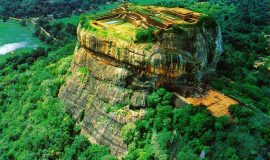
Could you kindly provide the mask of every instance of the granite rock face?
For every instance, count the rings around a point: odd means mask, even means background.
[[[186,85],[190,82],[200,81],[207,74],[214,71],[217,61],[222,50],[221,45],[221,35],[218,26],[211,27],[205,22],[198,22],[201,24],[182,28],[176,31],[169,28],[159,30],[155,35],[157,40],[153,42],[141,43],[137,43],[134,41],[128,41],[112,36],[102,36],[79,25],[77,30],[78,42],[70,69],[72,73],[60,90],[59,97],[65,102],[65,108],[81,126],[83,134],[88,137],[91,142],[110,146],[112,153],[119,156],[123,155],[127,152],[127,147],[120,135],[120,131],[123,125],[129,122],[133,122],[143,117],[147,94],[157,87],[165,87],[169,84],[173,88],[174,85]],[[109,18],[115,19],[114,14],[119,18],[126,21],[120,23],[129,23],[130,18],[125,18],[129,15],[119,15],[115,10]],[[102,27],[93,26],[101,30],[107,30]],[[88,25],[94,25],[92,21]],[[106,17],[101,20],[108,20]],[[143,27],[147,26],[147,22]],[[127,13],[134,13],[130,11]]]
[[[81,124],[82,133],[87,136],[92,143],[99,143],[105,145],[110,146],[113,154],[118,155],[124,154],[127,149],[120,136],[121,127],[128,122],[133,122],[137,119],[143,117],[144,113],[143,107],[145,107],[147,91],[140,88],[136,89],[126,88],[131,78],[132,80],[132,72],[127,69],[107,64],[105,60],[95,55],[90,51],[82,47],[76,49],[71,68],[72,72],[71,76],[62,87],[59,96],[65,103],[65,110],[72,115],[75,120]],[[114,111],[110,111],[120,103],[123,107]],[[81,73],[80,69],[86,69],[87,73]],[[131,106],[134,110],[130,110]]]

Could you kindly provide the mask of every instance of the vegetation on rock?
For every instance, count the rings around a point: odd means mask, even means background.
[[[135,42],[138,43],[148,43],[146,42],[150,43],[155,41],[156,39],[156,38],[154,34],[155,29],[154,28],[150,28],[148,29],[140,29],[136,30],[136,38]]]

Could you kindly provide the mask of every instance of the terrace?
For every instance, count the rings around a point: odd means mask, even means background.
[[[191,104],[195,106],[203,105],[207,107],[207,108],[213,115],[217,117],[226,115],[230,116],[229,109],[230,106],[232,105],[239,104],[237,101],[232,98],[229,97],[214,89],[210,88],[208,88],[205,92],[204,94],[199,94],[199,96],[190,96],[184,97],[177,93],[174,94],[182,101],[187,104]]]
[[[106,14],[92,18],[90,21],[89,25],[97,30],[101,30],[107,32],[100,35],[111,35],[129,41],[135,41],[136,31],[139,29],[143,29],[154,28],[156,32],[154,33],[161,33],[158,31],[165,31],[171,28],[172,25],[177,24],[184,24],[184,25],[188,24],[192,25],[197,23],[201,14],[182,8],[168,8],[162,7],[144,6],[140,6],[129,4],[123,4],[118,8]]]

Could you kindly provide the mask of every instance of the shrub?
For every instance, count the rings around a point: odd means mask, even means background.
[[[135,42],[138,43],[142,43],[153,42],[157,39],[156,38],[154,34],[154,28],[151,28],[147,29],[138,29],[136,32],[136,38]]]
[[[217,23],[214,17],[206,15],[202,15],[199,19],[199,20],[198,24],[201,25],[205,25],[208,29],[208,27],[211,28],[216,28],[217,27]]]

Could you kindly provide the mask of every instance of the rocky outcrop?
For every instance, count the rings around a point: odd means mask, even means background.
[[[221,37],[219,29],[216,25],[209,25],[208,21],[199,21],[190,27],[186,27],[160,29],[155,35],[156,41],[144,43],[137,43],[133,41],[126,41],[111,34],[105,34],[108,36],[102,36],[96,33],[97,28],[103,32],[114,31],[96,26],[96,30],[90,30],[80,25],[77,32],[78,38],[78,42],[70,69],[72,73],[60,90],[59,97],[65,102],[65,108],[81,126],[82,130],[82,134],[86,135],[92,143],[97,143],[110,146],[113,154],[118,155],[122,155],[127,151],[127,147],[122,140],[120,133],[122,126],[129,122],[133,122],[144,116],[144,109],[146,106],[146,96],[154,89],[161,86],[165,87],[169,84],[171,88],[178,85],[183,86],[188,85],[190,82],[199,81],[207,74],[214,71],[215,66],[221,51]],[[94,26],[97,22],[88,24]],[[198,13],[193,15],[199,16]],[[130,23],[125,21],[124,23]]]
[[[143,107],[145,106],[145,100],[147,92],[140,87],[137,89],[131,89],[126,87],[132,77],[132,72],[127,69],[108,64],[108,60],[99,57],[84,47],[81,47],[76,49],[73,62],[71,67],[72,75],[61,89],[59,96],[64,100],[66,111],[72,115],[75,120],[81,123],[82,133],[88,137],[92,143],[100,143],[111,147],[113,154],[118,155],[123,154],[127,150],[126,146],[121,139],[120,134],[121,127],[128,122],[133,122],[137,119],[143,117],[144,113]],[[121,109],[114,110],[113,107],[120,104],[122,105]],[[82,73],[81,69],[86,69],[88,73]],[[129,108],[133,107],[133,111]]]

